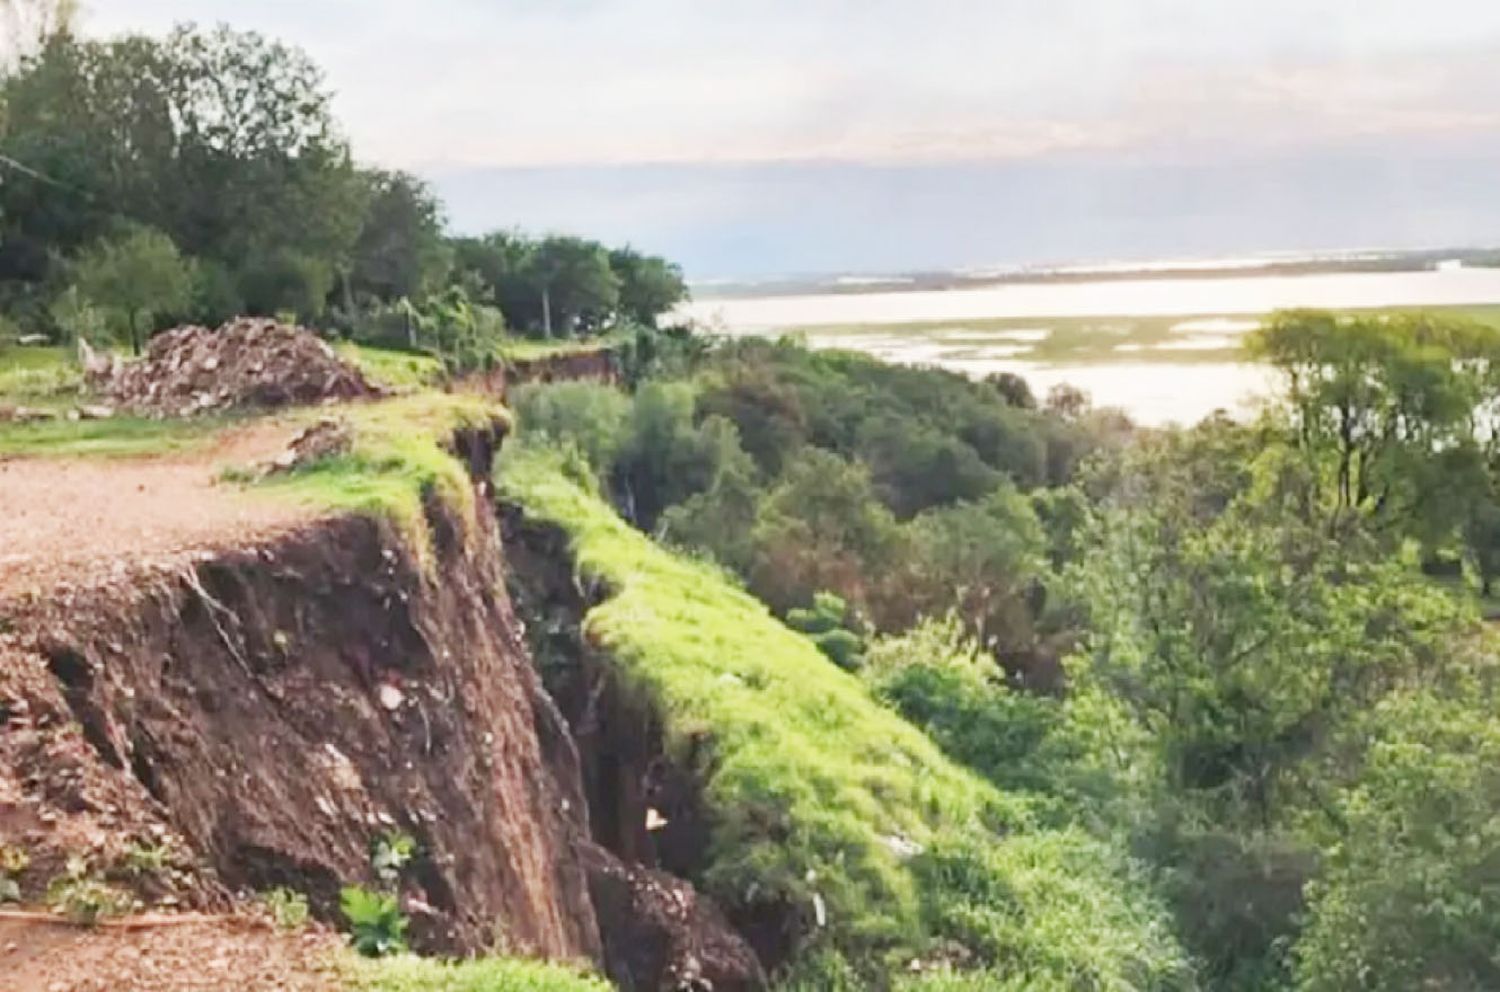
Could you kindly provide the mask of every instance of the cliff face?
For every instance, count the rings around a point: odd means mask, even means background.
[[[73,844],[65,827],[89,819],[75,834],[98,836],[103,850],[173,835],[229,888],[287,885],[307,893],[317,911],[333,918],[340,885],[370,880],[370,847],[383,832],[400,830],[417,839],[420,855],[404,886],[420,946],[459,953],[506,945],[552,957],[599,959],[601,944],[575,842],[588,831],[570,737],[533,671],[504,589],[497,531],[487,512],[471,523],[432,505],[433,558],[424,569],[396,536],[368,518],[344,517],[313,524],[264,546],[219,554],[168,573],[57,598],[13,626],[0,697],[9,701],[0,758],[12,783],[0,796],[0,828],[34,851]],[[58,753],[72,754],[78,795],[51,789]],[[214,901],[213,884],[190,885],[192,901]]]

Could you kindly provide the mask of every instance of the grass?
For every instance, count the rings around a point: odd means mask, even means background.
[[[423,499],[432,493],[472,524],[475,511],[472,487],[465,467],[442,446],[460,429],[508,426],[508,413],[488,400],[476,394],[423,393],[374,403],[354,404],[339,408],[339,415],[349,420],[353,435],[352,450],[255,484],[263,492],[336,512],[347,512],[390,520],[420,554],[428,547]],[[308,420],[328,413],[322,408],[305,412]]]
[[[340,357],[354,365],[373,383],[400,392],[412,392],[438,385],[444,378],[444,370],[441,362],[431,355],[400,351],[343,341],[334,348]]]
[[[0,423],[0,456],[95,457],[120,457],[159,454],[187,450],[208,440],[228,422],[222,419],[186,420],[154,420],[132,417],[116,417],[105,420],[73,421],[63,419],[25,424]]]
[[[584,617],[585,636],[616,666],[627,691],[650,702],[662,717],[667,752],[699,773],[712,821],[709,863],[700,881],[727,907],[791,912],[813,936],[793,968],[790,988],[827,988],[827,979],[796,977],[803,963],[824,970],[831,954],[853,965],[866,979],[882,985],[940,938],[960,940],[984,962],[1026,979],[1028,989],[1172,989],[1183,970],[1182,957],[1168,935],[1161,910],[1107,849],[1073,831],[1042,830],[1027,799],[1004,795],[947,759],[925,735],[874,700],[861,683],[825,659],[809,640],[777,622],[763,605],[708,566],[673,555],[624,523],[602,499],[566,475],[555,452],[525,446],[507,452],[498,476],[501,491],[531,515],[566,531],[579,574],[602,581],[612,594]]]
[[[1237,342],[1214,348],[1161,348],[1163,344],[1191,339],[1195,335],[1220,336],[1217,331],[1173,331],[1180,324],[1209,320],[1249,321],[1258,319],[1254,314],[1198,314],[1161,316],[1041,317],[1010,317],[967,320],[949,319],[881,324],[839,324],[811,325],[798,329],[814,346],[835,345],[860,347],[856,339],[887,337],[900,340],[890,346],[942,346],[942,356],[924,360],[957,362],[986,357],[985,350],[1000,345],[1015,345],[1029,350],[1004,357],[1017,361],[1054,365],[1149,362],[1190,365],[1200,363],[1245,360]],[[1427,308],[1432,310],[1500,326],[1500,304]],[[1046,337],[1034,341],[1005,337],[1024,331],[1047,331]],[[1402,312],[1416,308],[1376,308],[1344,311],[1348,313]]]
[[[404,955],[377,960],[349,958],[342,965],[345,992],[610,992],[611,986],[601,979],[566,966],[505,958],[487,958],[451,963]]]
[[[74,362],[69,349],[60,347],[38,347],[0,346],[0,403],[22,406],[53,408],[65,405],[77,397],[82,385],[82,373]]]
[[[516,337],[507,338],[497,347],[501,358],[511,362],[526,362],[614,347],[629,340],[629,334],[610,334],[601,336],[581,339],[548,339],[544,340]]]

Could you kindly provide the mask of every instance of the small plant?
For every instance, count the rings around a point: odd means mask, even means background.
[[[148,876],[158,877],[167,873],[171,865],[171,851],[167,845],[133,843],[127,848],[123,861],[124,869],[129,876],[136,878]]]
[[[372,891],[359,886],[347,886],[341,890],[341,910],[350,925],[352,946],[356,952],[367,957],[379,957],[406,950],[405,933],[410,921],[401,912],[397,898],[394,894]]]
[[[384,886],[395,887],[402,871],[414,858],[417,850],[417,842],[412,836],[400,831],[389,831],[376,839],[371,852],[371,867]]]
[[[8,845],[0,845],[0,904],[20,901],[21,895],[18,877],[29,866],[30,860],[26,852],[21,848]]]
[[[296,931],[302,929],[309,917],[308,901],[304,894],[284,887],[277,887],[263,894],[262,901],[277,927],[284,931]]]
[[[92,925],[102,918],[126,914],[133,908],[134,900],[129,894],[108,885],[90,872],[87,862],[80,858],[70,858],[64,873],[51,881],[47,893],[47,903],[54,911],[77,923]]]

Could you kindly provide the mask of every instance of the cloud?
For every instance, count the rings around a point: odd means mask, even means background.
[[[1024,0],[741,0],[733,5],[676,0],[433,0],[416,7],[399,0],[271,0],[253,5],[214,0],[99,0],[96,30],[161,29],[176,19],[227,20],[302,43],[328,70],[341,114],[362,157],[405,167],[822,161],[901,163],[1028,160],[1095,153],[1187,158],[1379,140],[1483,143],[1500,129],[1500,5],[1487,0],[1181,0],[1056,0],[1043,6]]]

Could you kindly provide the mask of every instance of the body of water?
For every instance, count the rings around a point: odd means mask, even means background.
[[[1188,360],[1195,350],[1232,347],[1236,337],[1257,326],[1254,318],[1277,309],[1303,307],[1338,309],[1500,305],[1500,270],[1444,266],[1432,271],[1140,279],[1006,284],[958,290],[868,292],[702,299],[685,306],[683,314],[733,335],[803,332],[812,346],[861,349],[889,361],[935,365],[977,376],[1005,370],[1026,376],[1039,396],[1063,381],[1089,391],[1097,405],[1120,406],[1141,424],[1190,423],[1219,408],[1241,415],[1266,394],[1272,380],[1267,369],[1243,362]],[[1111,357],[1074,361],[1026,356],[1044,345],[1053,318],[1077,333],[1082,318],[1101,318],[1092,332],[1125,334],[1129,322],[1104,318],[1179,318],[1169,322],[1170,339],[1115,345]],[[964,326],[966,322],[1027,321],[1035,326]]]

